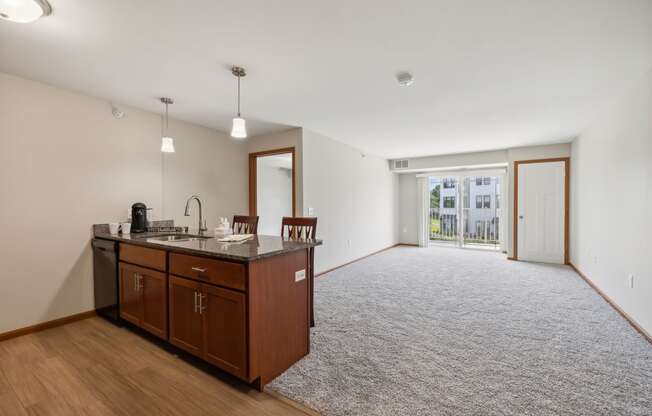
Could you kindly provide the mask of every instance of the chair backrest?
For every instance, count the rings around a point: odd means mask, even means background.
[[[288,237],[294,239],[315,239],[316,235],[317,217],[282,217],[282,224],[281,237]]]
[[[234,215],[232,224],[233,234],[257,234],[257,229],[259,218],[258,216],[254,216]]]

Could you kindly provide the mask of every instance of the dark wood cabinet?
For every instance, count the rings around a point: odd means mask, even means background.
[[[169,320],[170,328],[169,341],[173,344],[195,355],[202,356],[203,331],[201,318],[199,314],[199,297],[201,284],[192,280],[171,276],[169,278],[169,303],[170,313]]]
[[[247,376],[246,359],[246,301],[243,293],[204,284],[202,288],[202,299],[201,304],[202,308],[204,351],[204,359],[225,370],[235,375],[242,377]]]
[[[120,267],[120,317],[138,326],[159,337],[167,339],[167,296],[166,275],[160,272],[121,262]]]
[[[167,250],[120,243],[120,317],[186,351],[256,386],[262,391],[264,386],[308,353],[310,348],[309,315],[309,284],[305,276],[308,269],[308,250],[301,250],[240,262],[178,252],[171,248]]]
[[[246,354],[246,299],[244,294],[236,291],[198,282],[185,278],[170,276],[169,280],[170,328],[170,342],[175,345],[235,375],[243,378],[247,377]]]
[[[139,325],[142,319],[143,312],[139,287],[140,284],[139,275],[136,267],[125,263],[120,263],[120,316],[124,319],[134,324]]]
[[[144,329],[163,339],[167,339],[168,312],[167,309],[167,279],[165,274],[151,271],[147,271],[146,273],[142,273],[141,284],[141,289],[143,309],[143,315],[141,325]]]

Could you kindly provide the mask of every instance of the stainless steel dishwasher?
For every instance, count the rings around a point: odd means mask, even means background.
[[[96,239],[92,239],[93,256],[94,278],[94,297],[96,313],[101,316],[116,323],[119,321],[119,296],[118,273],[118,261],[117,242],[108,240]]]

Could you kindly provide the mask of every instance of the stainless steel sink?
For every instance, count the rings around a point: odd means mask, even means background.
[[[155,241],[170,242],[181,242],[199,240],[204,240],[209,239],[212,237],[195,235],[183,234],[170,234],[168,235],[163,235],[152,237],[147,238],[147,240]]]

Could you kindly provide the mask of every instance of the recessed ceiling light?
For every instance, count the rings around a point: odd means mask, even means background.
[[[413,76],[408,72],[404,71],[403,72],[399,72],[396,76],[398,82],[400,86],[409,86],[413,84],[414,80]]]
[[[22,23],[27,23],[35,21],[41,17],[50,15],[52,13],[52,9],[47,0],[0,0],[0,19]]]

